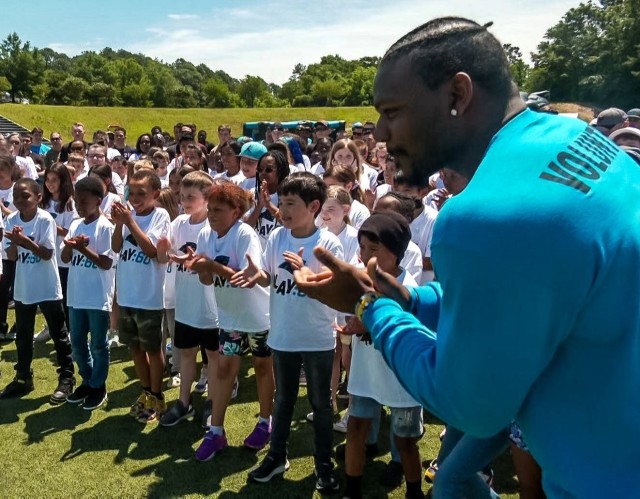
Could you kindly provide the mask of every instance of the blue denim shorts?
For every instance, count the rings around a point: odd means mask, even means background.
[[[399,408],[390,407],[391,413],[391,432],[396,436],[402,438],[420,438],[423,433],[423,428],[422,407],[416,406],[417,407]],[[371,398],[353,395],[349,407],[349,415],[355,417],[366,419],[373,419],[380,410],[381,406],[377,401]]]

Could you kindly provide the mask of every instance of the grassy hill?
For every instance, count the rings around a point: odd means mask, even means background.
[[[172,109],[150,108],[55,106],[43,105],[0,104],[0,114],[13,121],[30,129],[36,126],[43,128],[47,138],[52,131],[61,131],[65,140],[70,139],[72,123],[80,121],[85,125],[85,130],[90,134],[99,129],[106,130],[107,126],[116,123],[126,128],[129,141],[133,145],[140,134],[149,132],[152,126],[158,125],[172,133],[172,126],[178,122],[195,123],[199,129],[207,130],[210,139],[217,141],[217,126],[221,124],[231,124],[233,136],[241,136],[242,122],[266,120],[346,120],[348,126],[355,121],[377,120],[378,114],[373,107],[311,108],[237,109]]]

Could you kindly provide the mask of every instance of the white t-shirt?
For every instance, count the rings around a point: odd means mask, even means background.
[[[357,200],[353,200],[351,206],[349,217],[352,224],[357,230],[359,230],[364,221],[370,216],[370,212],[366,206]]]
[[[379,172],[366,163],[362,163],[363,171],[363,176],[365,181],[365,185],[363,185],[363,188],[370,191],[375,194],[377,189],[377,179]]]
[[[276,218],[264,207],[258,219],[257,224],[255,229],[260,239],[262,250],[266,247],[267,240],[272,232],[279,224]],[[278,193],[270,194],[270,201],[274,206],[278,206]]]
[[[374,211],[377,205],[377,204],[380,199],[381,198],[392,190],[392,186],[389,184],[385,183],[380,185],[379,185],[376,190],[376,195],[373,207]]]
[[[166,265],[158,262],[157,258],[150,258],[141,249],[127,227],[123,225],[123,243],[119,256],[116,275],[117,283],[117,301],[120,306],[149,310],[160,310],[164,309],[163,293]],[[150,214],[145,216],[139,216],[134,212],[132,216],[140,228],[149,238],[152,244],[156,246],[160,238],[170,236],[170,219],[168,213],[163,208],[155,208]]]
[[[77,219],[72,222],[65,240],[80,235],[88,236],[89,240],[88,247],[99,255],[104,255],[112,259],[113,263],[109,270],[103,270],[85,256],[74,249],[69,267],[69,273],[67,289],[67,306],[75,308],[111,311],[115,285],[115,255],[111,247],[111,238],[113,234],[114,227],[108,219],[102,215],[98,219],[88,224],[82,219]]]
[[[356,265],[359,261],[359,253],[358,230],[351,225],[347,224],[341,232],[337,236],[343,248],[343,257],[345,262]]]
[[[280,227],[273,232],[269,238],[262,259],[262,267],[270,276],[270,306],[271,328],[267,345],[274,349],[284,351],[327,351],[335,348],[334,327],[336,312],[318,301],[309,298],[297,289],[293,276],[293,270],[283,257],[285,251],[297,253],[302,246],[304,264],[316,273],[321,271],[321,265],[314,255],[312,250],[317,246],[324,247],[338,258],[343,259],[343,249],[337,237],[328,231],[319,229],[307,238],[294,238],[290,230]]]
[[[13,203],[13,183],[10,188],[6,189],[0,189],[0,202],[2,202],[4,206],[13,212],[17,211]],[[7,259],[6,250],[4,243],[2,246],[2,259]],[[4,228],[7,216],[3,215],[2,218],[2,227]],[[0,271],[2,270],[1,263],[0,265]]]
[[[256,184],[256,177],[251,177],[253,178],[244,178],[239,184],[240,187],[247,191],[252,192],[255,190]]]
[[[168,261],[164,279],[163,296],[163,305],[164,309],[171,310],[176,308],[176,291],[175,287],[176,283],[176,266],[174,262]]]
[[[117,202],[122,202],[120,197],[116,194],[108,192],[103,199],[101,203],[100,208],[102,212],[105,216],[110,217],[113,204]]]
[[[231,286],[227,279],[214,275],[214,282],[211,288],[215,290],[216,300],[218,307],[220,329],[250,333],[262,332],[268,330],[270,326],[269,313],[269,289],[259,286],[249,289],[244,289]],[[239,270],[247,266],[246,253],[250,254],[253,261],[259,266],[261,261],[261,248],[259,238],[255,231],[247,224],[239,221],[232,226],[227,234],[220,238],[210,227],[206,227],[202,230],[198,239],[198,251],[209,258],[235,270]]]
[[[353,395],[371,398],[381,404],[394,408],[400,408],[415,407],[420,405],[402,386],[393,372],[387,365],[379,351],[371,344],[366,344],[357,336],[353,336],[351,366],[348,385],[348,392]],[[418,283],[404,270],[397,280],[406,287],[416,287]]]
[[[237,185],[241,185],[241,184],[245,179],[245,178],[241,170],[240,169],[236,175],[230,176],[227,171],[224,172],[220,174],[215,175],[213,179],[219,179],[228,180],[236,184]]]
[[[56,208],[57,202],[50,200],[49,204],[45,208],[47,212],[51,214],[56,223],[56,225],[65,229],[69,230],[71,223],[79,217],[72,199],[71,202],[71,210],[66,210],[62,213],[57,213]],[[57,235],[55,252],[58,268],[68,268],[69,264],[63,263],[60,257],[61,253],[62,241],[64,240],[64,236]]]
[[[17,166],[19,167],[22,172],[24,177],[30,178],[34,180],[38,180],[39,176],[38,171],[31,157],[16,156],[15,158]]]
[[[417,282],[422,278],[422,254],[418,246],[410,240],[404,256],[400,263],[400,265]]]
[[[317,176],[322,177],[325,171],[325,169],[322,164],[321,162],[318,162],[312,166],[310,170],[310,172]]]
[[[420,250],[423,257],[431,257],[431,252],[430,248],[433,230],[438,212],[429,206],[424,206],[423,212],[410,223],[410,227],[412,236],[411,240],[417,245]],[[431,269],[430,271],[423,271],[418,282],[421,285],[434,280],[434,273]]]
[[[199,280],[198,274],[191,271],[182,264],[174,264],[175,276],[175,319],[179,322],[200,329],[210,329],[218,327],[218,308],[216,304],[216,297],[212,286],[204,286]],[[199,246],[199,235],[202,230],[208,227],[208,223],[206,219],[202,222],[195,224],[190,223],[190,214],[179,215],[172,223],[171,236],[172,247],[178,255],[187,254],[187,248],[191,247],[196,253],[203,254],[203,250]]]
[[[44,301],[62,300],[62,291],[55,256],[50,259],[44,260],[22,247],[18,247],[18,255],[14,285],[14,299],[25,304],[32,304]],[[14,212],[7,218],[6,231],[11,232],[15,226],[22,226],[23,234],[31,239],[41,247],[54,250],[55,255],[56,239],[56,224],[50,214],[45,210],[38,208],[36,214],[30,222],[23,222],[19,212]],[[3,247],[8,248],[11,242],[5,237]]]

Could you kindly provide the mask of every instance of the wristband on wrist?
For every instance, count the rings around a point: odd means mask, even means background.
[[[378,299],[378,295],[375,293],[370,291],[363,294],[356,305],[355,310],[355,314],[357,318],[361,321],[364,313],[369,306]]]

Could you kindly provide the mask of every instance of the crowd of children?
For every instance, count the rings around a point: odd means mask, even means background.
[[[209,391],[201,419],[205,434],[194,455],[198,461],[208,461],[229,447],[224,425],[227,408],[237,390],[241,356],[252,353],[259,412],[255,427],[243,442],[244,448],[269,451],[248,478],[264,483],[288,470],[287,443],[301,379],[305,378],[314,432],[313,451],[317,490],[334,492],[340,488],[332,460],[334,430],[347,433],[345,497],[361,498],[364,461],[377,439],[382,405],[391,408],[392,464],[398,475],[406,478],[406,498],[422,497],[420,460],[417,443],[423,432],[422,407],[405,391],[369,340],[357,318],[340,314],[298,291],[293,273],[305,266],[318,273],[322,269],[312,250],[320,245],[348,263],[365,265],[371,258],[406,286],[416,286],[433,279],[429,247],[437,211],[423,203],[428,190],[408,187],[381,143],[368,152],[366,142],[344,138],[327,148],[328,139],[320,138],[306,147],[297,136],[283,136],[272,144],[228,139],[206,154],[184,129],[170,161],[169,149],[153,149],[129,164],[100,141],[69,155],[67,163],[55,162],[44,171],[42,184],[23,176],[12,155],[0,151],[0,193],[4,225],[3,276],[0,282],[0,334],[9,339],[6,311],[12,295],[15,303],[15,337],[18,355],[15,377],[0,393],[0,399],[24,395],[34,389],[32,369],[34,323],[38,306],[44,315],[57,355],[59,381],[50,398],[53,404],[68,402],[92,411],[107,402],[110,338],[129,347],[141,391],[128,412],[135,420],[171,428],[195,417],[191,391]],[[350,406],[341,418],[338,414],[337,392],[344,371]],[[168,386],[180,388],[176,401],[167,406],[163,383],[167,367],[171,373]],[[198,381],[197,362],[199,353],[205,366]],[[165,356],[165,343],[170,343],[171,363]],[[76,386],[74,360],[81,380]]]

